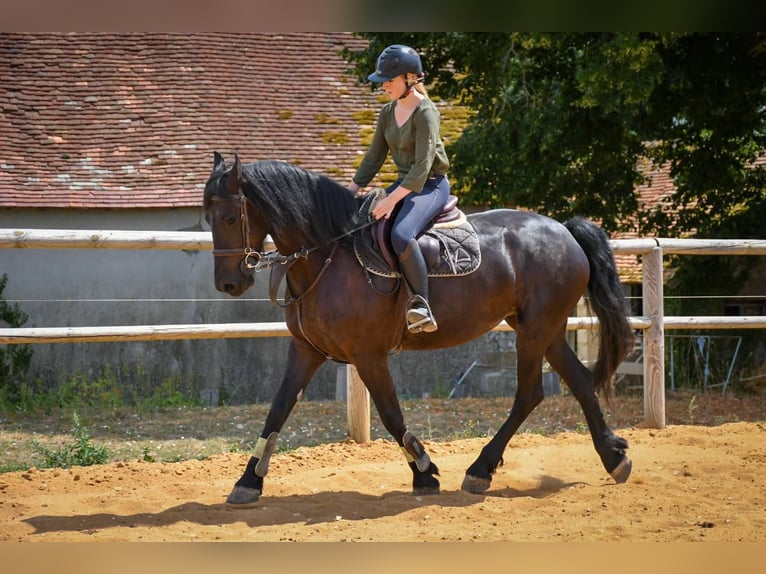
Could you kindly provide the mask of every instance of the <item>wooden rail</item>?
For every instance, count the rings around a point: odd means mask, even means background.
[[[759,329],[766,328],[766,317],[756,316],[664,317],[662,267],[664,254],[701,255],[766,255],[766,240],[755,240],[643,238],[637,239],[611,240],[610,244],[615,254],[629,254],[642,255],[643,306],[646,316],[630,318],[632,328],[644,330],[644,357],[643,366],[645,425],[659,429],[665,426],[664,329],[719,329],[736,328]],[[0,329],[0,344],[127,341],[289,336],[285,322],[269,323],[240,323],[173,325]],[[212,235],[208,232],[132,231],[111,230],[0,229],[0,248],[82,249],[123,249],[212,250]],[[349,428],[352,438],[362,443],[369,439],[370,398],[353,368],[347,371]],[[598,328],[597,320],[592,317],[573,317],[568,320],[568,330]],[[512,330],[504,321],[495,330]]]
[[[72,343],[89,342],[122,342],[235,338],[283,337],[291,336],[285,322],[238,323],[145,325],[24,328],[0,328],[0,344]],[[766,316],[708,316],[704,317],[688,316],[664,316],[664,326],[666,330],[703,329],[766,329]],[[598,329],[598,319],[591,317],[572,317],[568,319],[567,330]],[[636,316],[629,319],[631,326],[635,329],[648,329],[652,324],[648,317]],[[513,331],[512,327],[504,321],[495,327],[492,331]]]
[[[141,231],[107,230],[94,231],[90,230],[29,229],[0,229],[0,248],[78,249],[83,248],[123,249],[170,250],[212,250],[212,235],[208,232]]]
[[[0,230],[0,248],[34,248],[57,249],[88,248],[121,249],[212,250],[211,232],[177,231],[82,230],[42,229],[20,229],[6,228]],[[609,242],[616,254],[645,254],[660,246],[667,254],[734,255],[766,255],[766,240],[642,238],[613,240]]]

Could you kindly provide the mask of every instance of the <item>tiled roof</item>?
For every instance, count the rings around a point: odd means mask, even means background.
[[[364,42],[348,33],[233,33],[21,34],[0,33],[0,207],[47,207],[100,208],[173,207],[200,205],[201,191],[213,165],[213,150],[229,156],[236,150],[244,162],[259,159],[283,159],[326,174],[342,182],[349,181],[359,156],[365,148],[361,137],[372,127],[380,104],[375,93],[342,72],[349,67],[336,53],[343,45],[364,47]]]
[[[377,94],[342,72],[350,67],[337,53],[343,46],[362,48],[366,42],[347,33],[172,33],[120,33],[22,34],[0,33],[0,208],[125,208],[197,206],[212,165],[213,150],[228,156],[237,150],[242,160],[283,159],[328,175],[342,182],[349,181],[364,150],[381,102]],[[651,182],[638,188],[642,203],[655,204],[674,192],[667,167],[641,166]],[[623,281],[640,281],[640,268],[636,256],[618,255],[617,259]],[[636,237],[622,233],[614,238]]]

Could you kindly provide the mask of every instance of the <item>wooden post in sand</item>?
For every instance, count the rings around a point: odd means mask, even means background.
[[[664,351],[663,268],[663,251],[661,247],[655,247],[649,252],[643,255],[642,263],[643,281],[643,306],[644,315],[650,319],[650,325],[644,332],[644,357],[643,361],[644,369],[644,404],[645,426],[660,429],[665,428],[665,390],[664,386],[665,376]]]
[[[356,369],[353,365],[346,365],[347,403],[348,431],[350,438],[360,444],[365,443],[370,441],[370,396]]]

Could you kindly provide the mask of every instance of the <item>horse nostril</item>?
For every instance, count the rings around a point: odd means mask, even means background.
[[[227,293],[231,293],[235,290],[236,286],[235,287],[234,283],[226,282],[223,286],[225,292]]]

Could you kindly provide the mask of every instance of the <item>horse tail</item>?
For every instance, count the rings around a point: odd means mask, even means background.
[[[616,264],[606,233],[595,224],[581,217],[576,217],[564,223],[566,227],[584,251],[589,261],[590,275],[587,287],[589,296],[588,305],[595,313],[599,321],[600,330],[598,358],[592,370],[596,390],[604,392],[608,399],[613,393],[613,377],[619,365],[631,351],[635,340],[635,336],[628,320],[629,307],[620,282]]]

